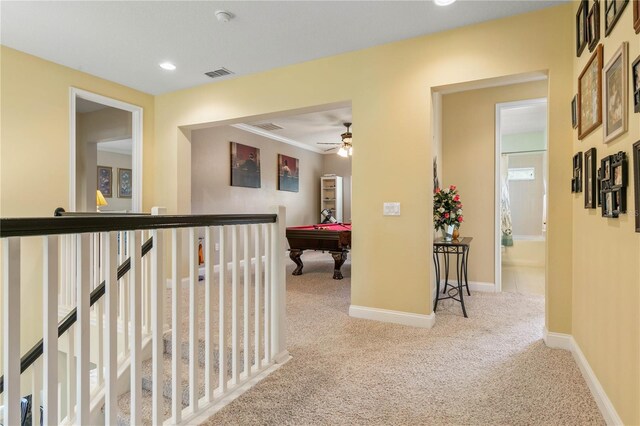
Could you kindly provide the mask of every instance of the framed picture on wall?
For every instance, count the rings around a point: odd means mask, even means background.
[[[627,117],[628,113],[627,109],[628,101],[627,93],[628,87],[627,83],[628,79],[627,71],[628,67],[628,43],[624,41],[604,68],[604,141],[606,144],[627,131]]]
[[[588,0],[580,0],[580,4],[576,16],[576,53],[577,57],[580,57],[588,42],[587,37]]]
[[[113,196],[112,191],[112,167],[97,165],[97,188],[102,194],[106,198],[110,198]]]
[[[118,198],[132,198],[132,170],[127,168],[118,168]]]
[[[600,4],[598,0],[594,0],[594,2],[588,13],[587,26],[587,32],[588,48],[591,53],[597,46],[600,39]]]
[[[597,188],[596,183],[597,178],[596,173],[596,148],[594,147],[584,153],[584,207],[588,209],[595,209],[596,207]]]
[[[605,37],[609,36],[620,17],[626,6],[629,0],[605,0],[604,6],[605,22]]]
[[[636,34],[640,33],[640,0],[633,0],[633,23],[635,31]]]
[[[578,124],[577,113],[577,95],[575,95],[572,100],[571,104],[572,120],[572,125],[574,129],[577,128]]]
[[[640,113],[640,56],[638,56],[633,63],[631,67],[632,79],[632,87],[634,110],[635,113]]]
[[[577,193],[582,192],[582,152],[578,152],[573,158],[573,167],[572,190],[573,193]]]
[[[234,142],[230,142],[230,150],[231,154],[230,158],[231,180],[231,186],[257,188],[261,188],[260,161],[260,150],[257,148],[241,144]]]
[[[603,48],[600,43],[585,66],[578,79],[578,138],[582,139],[598,127],[602,122],[602,78]]]
[[[299,192],[299,160],[296,158],[287,156],[282,154],[278,154],[278,190],[294,192]]]
[[[626,213],[626,196],[627,178],[628,174],[627,165],[626,153],[622,151],[606,157],[601,160],[601,165],[602,173],[600,182],[601,186],[601,190],[602,204],[601,209],[603,217],[616,218],[621,214]]]
[[[635,231],[640,233],[640,140],[634,144],[632,149],[633,151],[633,172],[634,180],[635,202],[634,212],[635,216]]]

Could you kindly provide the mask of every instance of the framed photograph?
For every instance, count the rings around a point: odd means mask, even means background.
[[[596,148],[594,147],[584,153],[584,207],[588,209],[595,209],[597,204],[596,200],[597,194],[596,179],[597,181],[596,170]]]
[[[619,49],[616,51],[604,69],[604,141],[606,144],[627,131],[627,117],[628,113],[627,109],[628,101],[627,95],[628,85],[627,83],[628,79],[627,71],[628,67],[628,42],[623,42]]]
[[[261,188],[260,161],[260,150],[257,148],[233,142],[230,142],[231,162],[231,186],[257,188]]]
[[[600,39],[600,5],[599,0],[594,0],[594,3],[590,9],[588,13],[587,26],[587,38],[589,51],[592,52],[597,46]]]
[[[637,57],[633,63],[631,68],[632,78],[632,87],[634,110],[635,113],[640,113],[640,56]]]
[[[577,95],[575,95],[572,100],[571,104],[572,120],[572,125],[574,129],[577,128],[578,124],[577,113]]]
[[[615,25],[619,19],[623,12],[629,0],[605,0],[604,6],[605,20],[605,37],[609,36]]]
[[[635,31],[636,34],[640,33],[640,0],[633,0],[633,23]]]
[[[127,168],[118,168],[118,198],[132,198],[132,170]]]
[[[576,16],[576,53],[577,57],[580,57],[588,42],[587,37],[588,0],[580,0],[580,4]]]
[[[598,168],[596,175],[597,199],[597,206],[601,206],[602,204],[602,193],[601,189],[602,173],[602,169]]]
[[[573,193],[577,193],[582,192],[582,152],[578,152],[573,158],[573,167],[572,190]]]
[[[635,213],[635,231],[640,233],[640,141],[634,143],[632,150],[633,150],[633,172],[634,180],[635,202],[634,215]]]
[[[603,48],[600,43],[585,66],[578,79],[578,138],[582,139],[598,127],[602,122],[602,78]]]
[[[97,189],[101,191],[102,195],[106,198],[110,198],[113,196],[112,191],[112,167],[97,165]]]
[[[601,168],[602,172],[600,182],[601,187],[600,192],[602,201],[601,210],[602,217],[617,218],[621,214],[626,213],[626,197],[627,177],[628,175],[626,153],[622,151],[606,157],[601,160],[602,167]]]
[[[294,192],[299,192],[299,160],[296,158],[287,156],[282,154],[278,154],[278,190]]]

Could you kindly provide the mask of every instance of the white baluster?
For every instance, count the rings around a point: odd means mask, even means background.
[[[238,295],[238,280],[239,270],[238,247],[238,231],[236,225],[231,225],[232,253],[232,380],[233,384],[239,384],[239,318]]]
[[[262,262],[260,250],[261,244],[261,234],[264,226],[257,224],[259,225],[253,225],[254,229],[254,235],[255,263],[254,272],[255,280],[254,284],[255,288],[254,305],[254,318],[255,322],[254,327],[254,354],[256,371],[260,371],[261,367],[260,342],[261,337],[260,328],[260,290],[261,282]]]
[[[182,411],[182,379],[181,381],[182,333],[181,323],[182,321],[181,308],[182,304],[181,289],[181,239],[182,229],[173,229],[172,232],[172,408],[173,422],[176,424],[180,423]]]
[[[74,339],[75,333],[75,325],[71,326],[66,333],[67,337],[66,375],[67,385],[67,405],[66,416],[68,421],[72,420],[75,409],[76,379],[76,359]]]
[[[271,304],[270,295],[272,260],[271,234],[272,228],[270,224],[265,227],[265,263],[264,286],[264,340],[264,353],[265,361],[268,365],[271,359],[270,354],[270,302]]]
[[[285,243],[284,238],[286,231],[286,210],[284,206],[280,206],[276,208],[277,218],[276,223],[272,224],[272,257],[273,265],[271,271],[272,276],[271,285],[271,301],[272,336],[271,358],[276,362],[280,362],[287,358],[288,354],[286,350],[286,283],[285,260],[284,256],[285,250]]]
[[[42,388],[42,371],[40,363],[40,358],[33,363],[31,367],[32,371],[32,388],[31,392],[32,398],[32,403],[31,407],[32,411],[32,425],[39,425],[41,421],[40,409],[41,403],[40,397]]]
[[[205,227],[204,251],[205,281],[205,395],[209,403],[214,400],[214,363],[214,335],[213,316],[214,294],[213,287],[214,283],[213,246],[213,241],[212,234],[214,231],[212,227]]]
[[[151,333],[153,325],[152,320],[152,309],[151,305],[152,293],[151,287],[152,283],[152,273],[151,269],[152,267],[151,256],[145,256],[143,260],[145,267],[145,277],[144,282],[145,298],[144,307],[145,319],[144,321],[146,333],[149,334]],[[147,239],[143,238],[142,243],[146,242],[150,238],[153,236],[153,231],[149,231],[146,238]]]
[[[128,234],[128,253],[131,259],[129,277],[131,319],[130,328],[130,348],[131,352],[130,363],[131,424],[137,425],[142,423],[142,365],[141,318],[141,289],[142,285],[141,280],[141,244],[138,231],[130,231]]]
[[[44,414],[43,425],[58,425],[58,336],[57,332],[58,316],[58,237],[54,236],[43,237],[43,355],[44,377],[44,389],[43,400]]]
[[[104,375],[104,327],[103,300],[100,300],[94,304],[94,310],[96,317],[96,341],[98,346],[97,359],[97,389],[99,389],[103,383]],[[104,276],[103,263],[101,259],[101,234],[96,233],[91,235],[94,239],[93,249],[94,251],[94,288],[96,288],[102,283]]]
[[[79,425],[86,425],[89,421],[90,409],[89,405],[90,385],[90,292],[90,243],[89,234],[76,234],[76,266],[77,270],[76,275],[76,283],[77,319],[75,327],[76,329],[77,351],[76,378],[76,412],[75,423]]]
[[[105,353],[104,357],[106,365],[105,378],[105,424],[110,425],[117,423],[117,376],[118,358],[117,343],[118,315],[117,310],[118,306],[117,253],[118,249],[117,232],[102,233],[102,249],[104,277],[105,283],[105,320],[106,324],[104,349]]]
[[[164,420],[162,403],[164,399],[163,392],[163,385],[164,377],[163,364],[164,344],[163,340],[164,326],[164,277],[162,261],[163,245],[163,230],[154,230],[150,233],[153,240],[153,247],[151,253],[151,303],[152,326],[153,340],[152,355],[153,359],[152,372],[153,387],[152,392],[152,424],[157,425],[162,424]]]
[[[198,402],[197,369],[198,363],[198,348],[199,346],[197,328],[196,303],[196,285],[198,281],[198,241],[196,237],[195,228],[189,228],[189,322],[189,392],[190,406],[193,412],[197,412]]]
[[[243,347],[243,355],[244,369],[247,379],[251,376],[250,353],[250,324],[249,320],[250,308],[250,294],[249,290],[250,284],[250,266],[251,260],[249,255],[250,251],[250,225],[243,225],[243,253],[244,263],[243,272],[244,276],[243,297]]]
[[[3,245],[3,334],[4,390],[4,422],[9,425],[19,425],[21,420],[20,399],[20,290],[21,285],[20,276],[20,238],[6,238],[2,241]]]
[[[225,256],[226,246],[225,227],[220,227],[219,234],[220,235],[219,242],[219,387],[222,394],[226,393],[227,385],[226,336],[225,315],[225,290],[226,268],[227,266]]]

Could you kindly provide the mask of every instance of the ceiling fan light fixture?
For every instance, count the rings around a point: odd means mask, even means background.
[[[349,146],[348,151],[348,155],[351,156],[353,155],[353,150],[352,146]]]
[[[343,146],[342,145],[337,153],[340,156],[345,158],[348,157],[348,152],[344,145]]]

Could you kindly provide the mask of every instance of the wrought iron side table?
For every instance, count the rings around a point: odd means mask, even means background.
[[[434,312],[436,311],[437,305],[439,300],[452,299],[461,303],[462,310],[465,318],[468,318],[464,303],[463,291],[465,286],[469,297],[470,295],[467,273],[468,259],[472,237],[464,237],[464,238],[447,242],[439,238],[434,240],[433,249],[433,257],[435,270],[436,288],[436,299],[434,305]],[[451,254],[456,256],[456,266],[457,284],[449,283],[449,267]],[[440,289],[441,272],[440,254],[442,254],[445,274],[443,294],[448,296],[441,296]],[[451,287],[448,291],[448,287]]]

